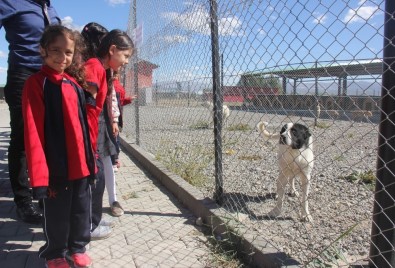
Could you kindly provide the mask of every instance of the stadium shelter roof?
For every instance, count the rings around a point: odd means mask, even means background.
[[[292,79],[305,78],[328,77],[338,77],[340,78],[348,76],[371,75],[381,75],[383,71],[383,61],[380,59],[376,59],[374,60],[367,60],[355,61],[339,63],[331,63],[325,65],[321,63],[313,64],[309,67],[306,67],[306,65],[292,66],[282,70],[278,68],[273,70],[260,72],[249,73],[245,73],[244,76],[267,75],[273,75],[287,78]]]
[[[246,77],[251,76],[277,76],[283,79],[283,91],[286,92],[286,80],[291,79],[295,80],[307,78],[334,77],[339,79],[339,94],[347,95],[347,76],[371,76],[382,75],[383,71],[383,63],[382,59],[372,59],[370,60],[357,60],[345,62],[333,62],[325,64],[321,63],[314,63],[307,67],[307,64],[301,64],[297,66],[289,66],[283,69],[279,68],[272,70],[246,73],[242,75]],[[296,89],[296,84],[294,84],[294,93]],[[343,80],[342,86],[340,80]]]

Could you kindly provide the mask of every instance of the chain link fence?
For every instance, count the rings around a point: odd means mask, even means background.
[[[257,238],[262,237],[278,250],[284,252],[305,267],[346,267],[359,262],[369,262],[372,267],[394,267],[394,177],[392,171],[394,129],[391,107],[393,100],[391,93],[393,78],[384,84],[386,72],[393,73],[392,65],[385,60],[385,50],[394,50],[391,38],[384,35],[386,24],[394,26],[392,4],[383,0],[335,1],[280,0],[156,1],[132,1],[129,26],[138,46],[137,55],[125,71],[123,81],[128,94],[138,94],[138,101],[124,108],[124,135],[152,154],[168,168],[202,191],[207,197],[215,198],[230,218],[234,219]],[[296,193],[292,192],[291,184],[277,185],[277,179],[289,166],[279,167],[278,139],[265,138],[256,127],[262,121],[269,132],[276,133],[287,123],[298,123],[307,126],[313,137],[314,162],[306,163],[313,168],[308,183],[296,178]],[[275,217],[270,213],[276,205],[276,190],[284,186],[286,192],[281,215]],[[302,216],[305,209],[304,197],[308,202],[310,219]],[[309,194],[302,191],[307,184],[310,189]],[[291,177],[300,177],[300,173],[293,173]]]

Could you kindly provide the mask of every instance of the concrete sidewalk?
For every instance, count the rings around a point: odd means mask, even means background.
[[[182,206],[180,202],[157,181],[140,167],[135,160],[128,157],[125,153],[121,153],[120,158],[122,165],[116,176],[118,193],[118,199],[125,210],[125,215],[115,219],[117,223],[113,230],[113,235],[105,240],[91,242],[88,252],[93,259],[93,268],[104,267],[108,268],[127,267],[210,267],[210,250],[205,243],[206,238],[195,224],[196,219],[192,213]],[[10,132],[8,108],[5,103],[0,103],[0,249],[0,268],[38,268],[45,267],[44,261],[38,258],[37,251],[44,243],[44,238],[41,226],[26,224],[16,219],[16,207],[14,203],[7,170],[7,150]],[[107,193],[105,193],[104,208],[105,206],[104,217],[110,217]]]

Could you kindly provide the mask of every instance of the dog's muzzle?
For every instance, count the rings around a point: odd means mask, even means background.
[[[280,138],[279,143],[282,144],[286,145],[287,144],[286,141],[286,137],[284,135],[280,135]]]

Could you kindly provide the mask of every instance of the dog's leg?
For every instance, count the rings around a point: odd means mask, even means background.
[[[301,178],[302,184],[301,186],[302,190],[302,207],[301,216],[303,221],[313,222],[313,219],[309,211],[308,204],[308,197],[310,189],[310,175],[301,174]]]
[[[295,184],[296,177],[293,177],[291,180],[291,187],[290,196],[293,197],[298,197],[299,195],[300,194],[296,191]]]
[[[283,203],[283,201],[285,193],[285,188],[288,181],[288,177],[280,171],[280,173],[277,182],[277,200],[276,205],[268,214],[269,217],[276,217],[280,215],[281,215]]]

